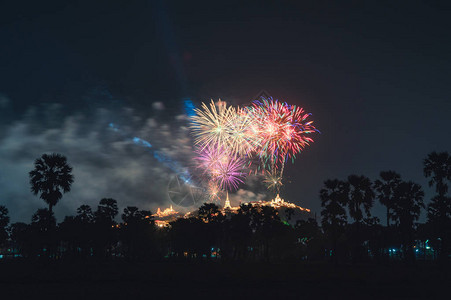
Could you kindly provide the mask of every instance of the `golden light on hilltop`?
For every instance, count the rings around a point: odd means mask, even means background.
[[[157,213],[151,216],[158,217],[166,217],[172,215],[178,214],[178,212],[173,209],[172,205],[169,206],[171,207],[164,209],[166,210],[161,211],[159,207],[157,210]]]

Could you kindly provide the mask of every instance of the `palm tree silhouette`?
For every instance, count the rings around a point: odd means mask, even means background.
[[[428,206],[428,221],[434,228],[434,232],[437,239],[440,238],[441,242],[441,246],[439,250],[439,258],[444,259],[448,256],[450,245],[449,237],[451,234],[451,197],[447,197],[448,187],[447,183],[451,178],[451,156],[446,152],[437,153],[433,152],[427,155],[429,156],[423,161],[424,165],[424,174],[426,178],[430,177],[429,186],[435,185],[437,194],[431,201]]]
[[[322,226],[326,234],[331,238],[332,244],[332,260],[337,263],[337,247],[339,238],[343,234],[345,226],[347,223],[347,217],[345,207],[347,200],[349,189],[348,183],[336,179],[334,180],[327,180],[323,183],[325,187],[320,190],[321,205],[323,208],[321,212],[322,220],[321,219]]]
[[[51,219],[53,206],[55,206],[62,197],[63,193],[69,192],[74,179],[72,173],[71,175],[72,169],[67,163],[67,158],[59,154],[54,153],[52,154],[43,154],[41,158],[35,160],[35,168],[29,172],[31,189],[34,195],[40,194],[40,198],[44,200],[49,206],[49,221]]]
[[[398,226],[403,240],[405,259],[411,261],[414,259],[413,249],[414,221],[418,220],[421,210],[424,206],[423,200],[424,194],[420,185],[411,181],[407,182],[401,182],[395,192],[395,198],[396,200],[393,206],[393,218]]]
[[[423,171],[426,178],[432,177],[429,182],[429,186],[436,185],[436,191],[439,195],[444,196],[448,190],[448,185],[444,182],[447,180],[451,180],[451,156],[446,152],[437,153],[435,152],[430,153],[423,163],[424,167]]]
[[[372,186],[370,179],[364,176],[350,175],[348,178],[348,182],[349,190],[347,202],[350,216],[355,222],[350,227],[350,233],[352,249],[352,257],[353,261],[360,261],[366,256],[367,252],[364,251],[363,242],[363,232],[364,228],[362,222],[364,220],[362,208],[365,212],[366,217],[365,220],[369,222],[371,215],[370,210],[373,205],[375,195]]]
[[[3,243],[7,240],[8,236],[7,230],[6,230],[10,219],[8,215],[8,209],[4,206],[0,205],[0,247],[1,247]]]
[[[394,195],[395,191],[401,180],[401,176],[397,173],[393,171],[381,171],[380,176],[381,180],[376,180],[374,184],[374,189],[375,187],[377,193],[377,197],[380,203],[386,207],[386,217],[387,227],[389,227],[390,213],[394,200],[395,202]]]
[[[350,217],[353,218],[356,223],[359,223],[363,220],[362,205],[368,218],[370,215],[370,210],[373,205],[374,197],[375,196],[371,183],[370,179],[364,176],[350,175],[349,177],[348,175],[349,191],[348,205]]]

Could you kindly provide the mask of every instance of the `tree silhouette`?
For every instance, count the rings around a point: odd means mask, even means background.
[[[21,255],[24,257],[29,257],[31,254],[31,241],[30,226],[27,224],[22,222],[19,222],[11,224],[10,229],[10,236],[12,244],[13,252]]]
[[[225,215],[223,215],[218,206],[213,203],[204,203],[198,210],[198,218],[204,222],[200,225],[200,229],[202,233],[202,242],[205,246],[205,254],[209,259],[211,256],[211,249],[223,248],[221,244],[224,238],[223,233],[223,227],[225,219]]]
[[[78,208],[77,209],[77,215],[76,217],[83,223],[93,223],[94,221],[94,214],[91,207],[88,205],[82,205]]]
[[[115,218],[118,213],[117,201],[113,199],[109,198],[104,198],[100,200],[100,201],[97,209],[95,213],[94,233],[93,237],[94,247],[94,253],[97,257],[101,257],[106,258],[112,253],[112,247],[117,243],[116,234],[116,225]]]
[[[114,225],[115,223],[115,218],[118,213],[117,201],[111,198],[104,198],[100,200],[97,211],[95,213],[96,222],[105,223],[109,225]]]
[[[200,219],[207,223],[214,221],[221,221],[223,220],[223,216],[219,209],[219,208],[216,204],[212,203],[204,203],[198,210],[198,215]]]
[[[357,223],[361,223],[363,219],[362,205],[367,217],[371,217],[370,210],[373,206],[374,200],[374,190],[373,192],[370,179],[364,176],[350,175],[349,177],[348,175],[349,191],[348,205],[350,217]]]
[[[63,245],[66,250],[64,254],[66,256],[73,257],[77,257],[83,254],[84,246],[82,242],[84,235],[88,233],[82,229],[81,222],[77,217],[71,216],[66,216],[63,222],[60,223],[58,227],[58,234],[60,242],[63,242]]]
[[[323,229],[328,235],[332,242],[332,260],[337,263],[337,247],[339,238],[343,234],[345,226],[347,223],[347,219],[345,207],[349,191],[349,187],[347,183],[336,179],[334,180],[326,180],[324,183],[324,188],[320,190],[321,205],[323,208],[321,212],[322,219],[321,221]]]
[[[370,210],[373,205],[375,196],[370,179],[364,176],[350,175],[348,178],[348,184],[349,190],[347,202],[350,216],[355,222],[349,226],[349,235],[352,248],[352,257],[353,261],[361,261],[367,254],[363,246],[364,239],[363,234],[364,228],[362,228],[368,224],[363,224],[363,220],[367,221],[371,218]],[[366,213],[364,218],[363,210]]]
[[[322,232],[316,220],[310,217],[307,221],[303,220],[297,220],[295,227],[295,232],[298,239],[297,243],[300,247],[300,251],[301,257],[304,257],[308,259],[317,258],[321,258],[324,251],[323,250]]]
[[[123,242],[124,248],[123,252],[127,258],[133,259],[151,257],[153,251],[152,246],[154,230],[154,223],[151,211],[141,210],[136,207],[131,207],[129,206],[125,208],[121,217],[124,222],[120,225],[121,241]]]
[[[432,177],[429,182],[429,186],[436,185],[436,192],[440,195],[444,195],[447,193],[448,189],[447,181],[451,180],[451,156],[446,152],[437,153],[432,151],[424,161],[424,167],[423,171],[426,178]]]
[[[138,219],[138,214],[139,210],[137,207],[133,207],[129,206],[123,209],[125,210],[121,216],[122,220],[126,223],[132,223]]]
[[[201,234],[202,234],[204,222],[198,218],[192,217],[188,218],[179,218],[172,222],[169,234],[170,236],[170,251],[172,255],[178,258],[200,258],[202,254],[208,252],[209,245]]]
[[[393,206],[393,213],[392,217],[396,224],[399,228],[403,244],[405,259],[411,262],[414,258],[413,245],[415,228],[414,230],[414,221],[418,220],[421,210],[424,206],[423,200],[424,194],[420,185],[409,181],[411,182],[401,182],[395,192],[395,197],[396,201]]]
[[[95,218],[92,208],[88,205],[81,205],[77,210],[77,214],[75,218],[79,228],[77,229],[83,233],[80,237],[79,245],[81,249],[81,256],[86,257],[91,256],[91,249],[93,245],[94,236],[96,232],[94,224]]]
[[[47,228],[55,228],[56,220],[52,211],[51,214],[47,208],[39,209],[32,215],[32,221],[30,225],[30,234],[32,253],[51,258],[54,253],[53,252],[56,246],[56,242],[53,238],[53,236],[50,236],[51,232]]]
[[[232,252],[231,256],[235,259],[242,260],[247,258],[249,246],[251,245],[252,241],[252,229],[250,225],[251,221],[250,211],[252,206],[249,204],[241,204],[237,214],[232,215],[229,223],[227,229],[227,234],[229,238],[229,242],[234,245],[230,246]]]
[[[285,214],[287,222],[289,223],[291,219],[295,212],[295,210],[293,208],[289,207],[285,209]]]
[[[390,211],[395,200],[394,195],[395,191],[401,180],[401,178],[399,174],[393,171],[381,171],[380,176],[381,180],[376,180],[374,184],[377,193],[377,197],[380,203],[386,207],[386,219],[387,227],[391,226],[390,225],[390,219],[391,213]]]
[[[437,153],[435,152],[431,152],[424,161],[424,174],[426,178],[430,178],[429,186],[435,185],[437,195],[431,199],[431,201],[428,207],[428,221],[434,229],[433,231],[436,239],[441,241],[439,252],[440,259],[445,259],[450,252],[451,220],[451,197],[447,196],[448,188],[448,183],[451,179],[451,156],[446,152]]]
[[[0,204],[0,247],[1,249],[1,245],[7,240],[8,236],[7,230],[6,229],[9,222],[8,210],[5,206],[1,206]]]
[[[276,209],[270,206],[263,206],[259,207],[255,207],[251,210],[252,214],[252,220],[251,224],[255,231],[256,240],[259,242],[262,256],[267,262],[270,258],[271,251],[275,244],[274,241],[276,239],[279,232],[278,229],[278,224],[280,224],[280,218]]]
[[[52,214],[53,205],[54,207],[62,197],[63,193],[69,192],[71,188],[71,184],[73,183],[72,167],[68,166],[66,157],[59,154],[54,153],[52,154],[43,154],[40,158],[35,160],[35,168],[29,172],[31,189],[34,195],[40,194],[40,198],[44,200],[49,206],[49,216],[53,215]]]

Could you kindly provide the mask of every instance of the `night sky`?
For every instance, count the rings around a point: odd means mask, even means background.
[[[184,108],[184,100],[189,99],[198,107],[202,101],[219,98],[233,105],[247,105],[264,89],[274,98],[305,107],[321,133],[314,136],[315,142],[287,167],[282,198],[320,213],[319,191],[325,179],[345,179],[349,174],[365,175],[374,180],[382,170],[396,170],[405,179],[420,183],[425,189],[427,203],[433,192],[423,175],[422,160],[432,151],[449,151],[451,147],[450,89],[451,85],[451,34],[450,4],[434,1],[409,1],[404,5],[392,1],[346,4],[330,1],[228,2],[195,4],[191,1],[10,1],[0,7],[0,204],[8,206],[12,220],[29,222],[34,211],[46,204],[31,194],[28,176],[35,159],[48,152],[63,153],[73,167],[75,179],[71,192],[65,195],[54,209],[58,220],[75,213],[77,207],[85,203],[95,207],[102,197],[117,198],[120,209],[130,204],[145,209],[170,206],[165,191],[175,171],[155,159],[155,153],[133,143],[132,137],[143,138],[182,167],[191,167],[192,141]],[[264,199],[264,194],[257,180],[252,180],[232,197],[232,201]],[[383,208],[376,202],[374,213],[384,221]],[[115,132],[109,126],[112,122],[121,129]]]

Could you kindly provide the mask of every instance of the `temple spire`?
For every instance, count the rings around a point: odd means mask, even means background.
[[[233,207],[231,207],[228,195],[228,191],[227,194],[225,203],[224,208],[225,209],[230,209]]]

